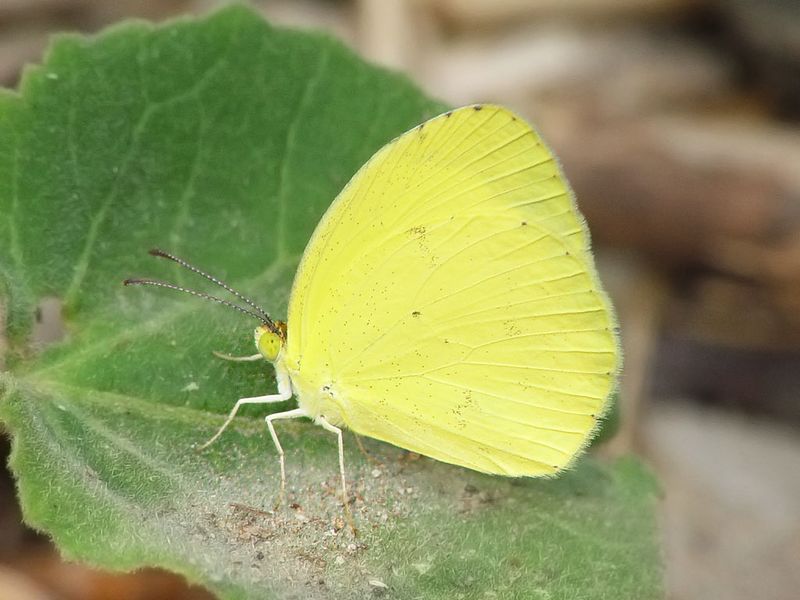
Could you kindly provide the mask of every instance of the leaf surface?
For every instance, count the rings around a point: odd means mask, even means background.
[[[183,574],[225,598],[364,598],[384,582],[393,598],[656,598],[661,588],[653,512],[656,485],[633,459],[607,465],[588,457],[562,479],[519,481],[489,477],[413,456],[381,443],[366,441],[368,459],[348,433],[346,462],[356,499],[353,509],[361,535],[355,539],[340,528],[342,514],[336,498],[338,472],[335,439],[309,422],[278,425],[287,456],[288,503],[271,512],[279,481],[277,458],[257,409],[249,408],[210,450],[199,454],[191,448],[210,437],[236,398],[268,393],[275,385],[264,363],[228,363],[212,357],[211,350],[251,355],[253,323],[219,306],[159,290],[122,288],[121,281],[131,275],[152,275],[192,287],[202,285],[189,273],[146,256],[145,250],[158,245],[191,259],[256,299],[276,317],[283,318],[295,267],[317,220],[348,179],[377,148],[406,129],[444,109],[403,78],[368,65],[327,36],[272,28],[247,8],[232,7],[200,20],[182,20],[155,27],[142,23],[123,24],[92,38],[65,36],[56,40],[42,65],[27,69],[19,91],[0,94],[0,289],[6,314],[7,370],[0,375],[0,416],[13,438],[12,465],[26,521],[52,536],[65,556],[118,571],[158,565]],[[43,347],[31,342],[38,302],[50,296],[62,301],[66,333],[61,341]]]

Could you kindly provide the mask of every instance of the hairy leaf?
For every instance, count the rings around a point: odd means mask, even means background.
[[[252,354],[252,323],[236,312],[163,290],[122,288],[121,281],[131,275],[157,276],[191,287],[204,285],[189,273],[145,254],[158,245],[185,256],[253,296],[277,317],[283,317],[295,267],[318,218],[356,169],[384,142],[442,109],[402,77],[367,65],[331,38],[270,27],[248,9],[233,6],[202,20],[177,21],[159,27],[129,22],[92,38],[65,36],[55,41],[43,65],[27,69],[19,91],[0,94],[0,292],[6,309],[7,371],[0,375],[0,415],[13,438],[12,464],[26,521],[51,535],[66,556],[118,571],[158,565],[183,574],[226,598],[363,598],[384,589],[390,598],[653,598],[661,595],[653,509],[656,484],[634,460],[605,465],[588,458],[558,480],[512,480],[485,476],[419,457],[367,440],[368,458],[348,433],[346,462],[356,499],[352,509],[361,534],[356,539],[347,531],[336,495],[338,474],[335,438],[309,422],[278,424],[287,455],[288,501],[273,512],[279,479],[275,452],[258,410],[246,410],[219,442],[201,454],[192,449],[212,434],[236,398],[267,393],[275,384],[265,363],[229,363],[213,358],[211,351]],[[33,343],[38,302],[49,297],[62,302],[65,338],[44,347]]]

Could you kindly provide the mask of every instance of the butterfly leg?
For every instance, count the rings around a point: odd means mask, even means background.
[[[288,374],[276,369],[276,375],[278,386],[278,394],[244,398],[239,399],[235,404],[224,423],[216,433],[206,442],[196,449],[202,451],[216,441],[232,421],[238,411],[240,406],[244,404],[264,404],[282,402],[288,400],[292,397],[292,390],[290,380]]]
[[[346,516],[350,527],[354,534],[357,533],[350,510],[350,506],[347,489],[344,465],[343,435],[341,429],[328,422],[323,416],[316,417],[316,422],[328,431],[337,435],[339,462],[341,482],[342,500]]]
[[[268,415],[265,419],[273,441],[279,455],[281,479],[280,492],[279,497],[275,505],[276,510],[282,504],[285,492],[285,461],[283,449],[279,441],[273,425],[273,421],[281,419],[289,419],[310,416],[304,409],[298,408],[292,410]]]
[[[361,452],[367,461],[377,466],[384,467],[385,465],[383,462],[374,457],[368,452],[363,443],[360,436],[357,434],[353,433],[353,436]]]

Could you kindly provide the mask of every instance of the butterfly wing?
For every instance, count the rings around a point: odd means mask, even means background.
[[[462,108],[436,117],[385,145],[352,179],[321,220],[303,256],[290,298],[286,361],[302,406],[361,433],[444,461],[486,472],[530,476],[550,474],[566,466],[586,444],[614,386],[619,357],[613,315],[594,268],[586,229],[554,157],[529,125],[505,108],[487,105]]]

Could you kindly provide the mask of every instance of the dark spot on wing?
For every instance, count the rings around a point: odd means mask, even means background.
[[[483,109],[483,105],[474,105],[473,108],[475,111],[479,111]]]
[[[411,313],[412,317],[419,317],[421,314],[422,313],[418,311],[414,311]]]

